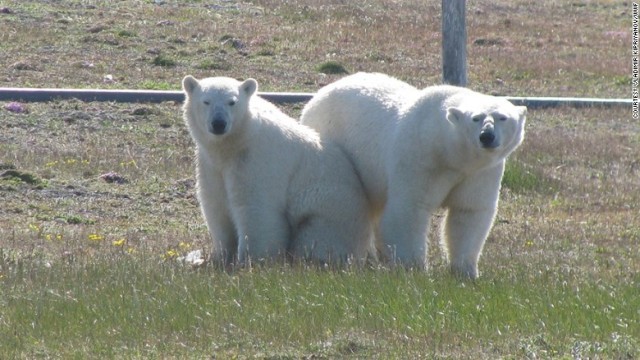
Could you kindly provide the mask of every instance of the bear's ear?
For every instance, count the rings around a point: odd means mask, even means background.
[[[465,116],[464,112],[461,110],[457,108],[453,107],[449,107],[448,109],[447,107],[447,120],[453,123],[455,123],[462,122]]]
[[[516,106],[520,119],[524,119],[526,117],[527,111],[527,107],[525,106]]]
[[[255,79],[250,78],[246,80],[240,85],[240,89],[249,97],[252,95],[257,91],[258,85],[257,81]]]
[[[199,81],[191,75],[186,75],[188,76],[185,76],[182,82],[182,86],[184,91],[189,95],[193,93],[193,92],[199,85]]]

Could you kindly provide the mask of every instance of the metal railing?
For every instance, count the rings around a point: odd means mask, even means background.
[[[95,101],[102,102],[125,102],[158,103],[167,101],[184,102],[184,93],[180,91],[138,90],[75,89],[33,88],[0,88],[0,101],[46,102],[56,100],[76,99],[87,102]],[[563,106],[578,107],[592,107],[631,106],[632,100],[628,99],[581,98],[573,97],[517,97],[505,96],[506,99],[517,105],[524,105],[531,109]],[[269,101],[280,104],[287,103],[303,103],[309,101],[314,93],[262,92],[258,95]]]

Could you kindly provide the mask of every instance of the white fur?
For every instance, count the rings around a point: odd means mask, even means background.
[[[514,106],[506,100],[447,85],[435,86],[420,90],[401,81],[382,74],[359,73],[344,78],[321,89],[303,110],[301,122],[318,130],[322,136],[337,143],[349,156],[363,182],[374,218],[379,226],[377,235],[379,248],[383,256],[407,266],[426,267],[427,235],[431,216],[438,207],[445,207],[448,211],[443,225],[442,243],[447,251],[452,271],[473,278],[478,276],[477,263],[497,209],[500,185],[506,157],[523,141],[526,108]],[[487,145],[481,143],[481,134]]]
[[[244,265],[247,261],[269,259],[288,254],[301,258],[309,258],[323,262],[344,262],[351,258],[358,260],[365,257],[370,246],[371,228],[367,213],[366,197],[352,165],[338,147],[321,140],[315,131],[298,123],[280,111],[273,105],[257,96],[257,82],[251,78],[242,83],[230,78],[210,78],[199,80],[187,75],[182,82],[186,97],[184,108],[185,121],[196,144],[198,198],[213,241],[213,258],[227,265],[237,260]]]

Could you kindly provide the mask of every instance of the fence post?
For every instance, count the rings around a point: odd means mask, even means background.
[[[467,36],[466,31],[465,14],[466,0],[442,0],[442,45],[443,83],[460,86],[467,86],[467,81],[466,48]]]

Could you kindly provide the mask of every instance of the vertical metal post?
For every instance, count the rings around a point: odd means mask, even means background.
[[[442,39],[443,83],[460,86],[467,86],[466,44],[467,40],[465,14],[466,0],[442,0]]]

